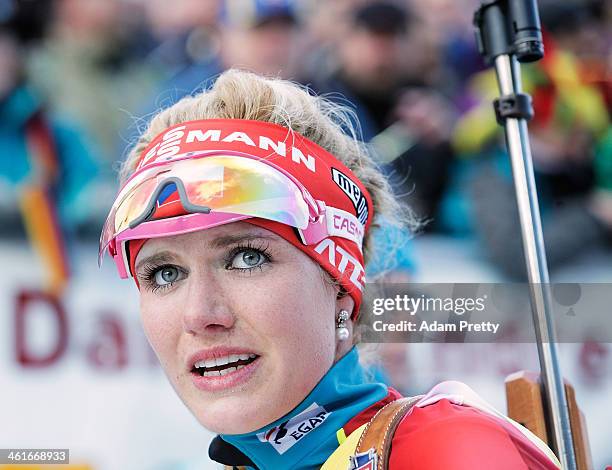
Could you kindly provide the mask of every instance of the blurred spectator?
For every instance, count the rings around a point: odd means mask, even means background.
[[[563,2],[558,2],[551,0],[545,0],[543,11],[546,16],[547,29],[554,36],[559,48],[569,51],[574,55],[578,63],[580,77],[584,82],[599,87],[605,98],[608,108],[612,110],[612,3],[608,0],[567,0]]]
[[[219,41],[216,23],[219,15],[220,0],[175,0],[169,10],[167,0],[149,0],[144,3],[145,15],[155,46],[147,58],[163,71],[166,80],[182,70],[196,63],[204,63],[213,59],[219,52]]]
[[[87,219],[91,201],[86,190],[97,173],[97,166],[88,149],[81,134],[74,129],[63,124],[47,112],[41,100],[29,84],[22,60],[27,45],[42,37],[51,4],[49,0],[0,0],[0,144],[4,158],[0,159],[0,188],[2,192],[0,208],[0,233],[4,236],[22,236],[24,228],[32,244],[48,269],[50,289],[55,292],[61,291],[68,274],[65,246],[65,238],[68,232],[75,229],[77,224]]]
[[[299,34],[301,30],[296,10],[297,4],[292,0],[223,0],[220,20],[221,46],[220,57],[223,68],[238,67],[253,71],[260,74],[297,80]]]
[[[597,29],[601,18],[588,14],[589,4],[575,2],[570,10],[561,15],[557,14],[559,6],[553,3],[541,9],[545,30],[546,57],[538,63],[523,67],[523,85],[534,101],[535,118],[530,125],[530,136],[543,221],[544,238],[549,266],[553,269],[587,250],[597,247],[609,247],[612,239],[612,153],[610,120],[605,98],[599,87],[585,81],[581,73],[580,58],[560,45],[569,43],[567,35],[576,38],[576,28]],[[463,116],[456,129],[455,143],[464,158],[454,164],[452,183],[445,197],[440,216],[445,228],[457,234],[475,231],[492,261],[509,275],[523,280],[526,276],[518,218],[509,160],[499,139],[500,132],[490,108],[492,99],[497,93],[494,74],[487,72],[474,77],[472,92],[480,103]],[[599,61],[605,64],[609,59],[601,47]],[[576,17],[587,16],[576,26]]]
[[[452,151],[448,142],[453,121],[454,107],[441,93],[443,87],[439,85],[439,55],[438,44],[430,39],[434,37],[422,29],[418,17],[402,3],[378,0],[360,3],[348,10],[349,25],[344,34],[338,36],[336,50],[332,51],[325,65],[311,71],[310,83],[317,92],[328,94],[333,99],[339,97],[355,105],[357,117],[361,125],[364,141],[371,141],[375,156],[383,163],[388,163],[392,183],[399,197],[421,217],[428,218],[434,213],[446,180],[446,170],[452,158]]]
[[[317,92],[340,94],[355,106],[365,140],[369,140],[393,122],[393,112],[404,87],[414,84],[414,78],[409,76],[409,70],[404,65],[403,56],[406,52],[406,35],[412,21],[408,11],[397,3],[376,1],[357,5],[347,10],[348,24],[343,35],[337,36],[335,47],[326,59],[326,63],[318,64],[321,68],[309,71],[312,84]]]
[[[162,84],[153,103],[148,104],[145,111],[152,112],[161,107],[167,107],[189,94],[206,87],[225,69],[233,67],[246,69],[262,74],[294,79],[297,68],[298,21],[292,0],[222,0],[220,6],[218,16],[218,48],[211,49],[217,53],[204,55],[203,60],[192,58],[184,62],[184,67]],[[185,21],[176,24],[174,34],[176,38],[189,37],[197,26],[185,16]],[[188,3],[194,11],[193,18],[202,18],[194,13],[198,7],[197,3]],[[155,2],[146,7],[152,8]]]
[[[305,57],[306,60],[312,60],[312,56],[318,59],[322,52],[328,52],[340,41],[343,36],[349,32],[352,26],[352,22],[350,12],[355,9],[357,5],[361,4],[365,0],[305,0],[301,5],[300,11],[303,23],[308,32],[308,36],[307,40],[312,41],[313,48],[308,49],[310,57]]]
[[[140,47],[145,37],[140,37],[142,14],[136,7],[121,0],[57,0],[54,4],[49,36],[41,47],[32,54],[29,66],[33,84],[47,96],[52,108],[78,122],[90,133],[101,153],[109,163],[115,161],[119,134],[131,121],[131,116],[146,97],[150,96],[159,78],[158,72],[148,63],[143,60],[144,52]]]

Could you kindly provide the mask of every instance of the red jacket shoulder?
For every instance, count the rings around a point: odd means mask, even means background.
[[[445,398],[435,403],[421,408],[414,407],[399,425],[393,439],[389,470],[433,470],[451,468],[455,470],[488,470],[494,468],[498,470],[558,470],[557,466],[520,431],[509,422],[472,407],[454,404]]]

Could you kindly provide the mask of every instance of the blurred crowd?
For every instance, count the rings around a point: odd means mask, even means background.
[[[294,80],[354,110],[363,137],[388,175],[398,196],[423,222],[423,231],[477,240],[484,257],[510,278],[526,278],[510,164],[491,103],[498,94],[494,71],[484,66],[475,45],[472,22],[477,0],[45,0],[0,0],[0,237],[28,237],[41,253],[64,250],[73,236],[96,237],[117,188],[116,170],[130,145],[155,111],[210,85],[225,68],[237,67]],[[549,264],[552,270],[595,246],[612,251],[612,131],[609,123],[612,106],[612,0],[540,0],[546,55],[542,61],[523,67],[523,86],[533,98],[536,116],[529,126]],[[399,248],[393,269],[410,277],[414,270],[407,235],[382,229],[376,237]]]

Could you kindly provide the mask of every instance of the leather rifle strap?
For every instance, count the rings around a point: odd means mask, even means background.
[[[368,452],[372,449],[376,452],[377,458],[376,470],[387,470],[388,461],[390,453],[391,444],[393,436],[397,427],[404,417],[412,408],[415,403],[423,397],[421,396],[415,396],[398,399],[386,405],[378,411],[366,426],[360,438],[355,451],[355,455]]]

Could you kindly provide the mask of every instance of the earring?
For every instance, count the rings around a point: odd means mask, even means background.
[[[338,313],[337,320],[336,332],[337,338],[341,341],[348,339],[349,335],[349,331],[346,326],[346,322],[349,318],[349,312],[343,309]]]

